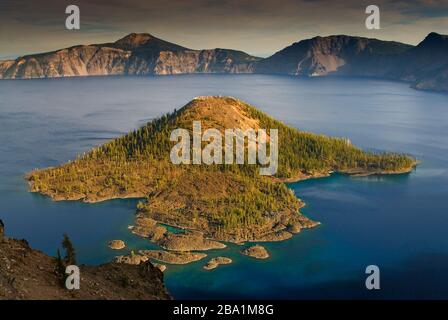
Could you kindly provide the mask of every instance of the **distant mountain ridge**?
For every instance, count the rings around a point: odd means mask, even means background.
[[[414,88],[427,90],[448,91],[448,36],[435,33],[430,33],[419,45],[413,46],[396,42],[342,35],[325,37],[317,37],[295,43],[288,47],[263,60],[259,61],[254,69],[258,73],[272,73],[311,77],[312,76],[342,76],[373,77],[410,82]]]
[[[379,72],[376,69],[378,65],[382,66],[382,72],[391,67],[388,63],[390,58],[403,53],[412,48],[412,46],[400,43],[365,38],[340,35],[325,37],[317,37],[295,43],[276,53],[272,56],[260,62],[256,68],[257,72],[286,74],[302,76],[323,76],[332,74],[351,75],[375,75]]]
[[[413,88],[427,90],[448,91],[448,36],[431,32],[421,43],[416,46],[390,41],[343,35],[317,37],[297,42],[264,59],[252,56],[241,51],[222,49],[193,50],[155,37],[144,33],[139,34],[133,33],[115,42],[111,43],[76,46],[51,52],[25,56],[12,60],[0,61],[0,79],[23,79],[80,76],[131,75],[157,75],[195,73],[248,73],[285,74],[304,77],[321,76],[347,76],[383,78],[410,82]]]
[[[399,79],[412,82],[412,87],[419,89],[442,91],[448,91],[448,36],[435,33],[430,33],[422,42],[415,47],[405,53],[402,58],[397,64],[398,76]]]
[[[113,43],[97,44],[76,46],[51,52],[31,55],[20,57],[13,61],[6,61],[0,62],[0,78],[9,79],[49,78],[58,77],[120,75],[138,75],[223,72],[229,73],[248,72],[248,64],[259,59],[246,54],[240,51],[224,49],[194,50],[183,47],[157,38],[149,34],[137,34],[133,33]]]

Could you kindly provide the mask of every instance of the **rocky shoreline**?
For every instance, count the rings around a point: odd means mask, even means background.
[[[383,170],[375,170],[369,171],[361,168],[345,170],[341,170],[336,172],[334,171],[323,172],[309,173],[310,174],[301,173],[290,178],[275,178],[277,181],[285,183],[293,183],[302,181],[306,180],[324,178],[328,177],[335,173],[346,174],[346,175],[363,177],[367,176],[380,175],[393,175],[406,174],[412,172],[419,163],[419,161],[415,161],[410,167],[399,170],[391,170],[387,171]]]
[[[184,232],[175,233],[168,231],[166,227],[162,226],[159,221],[146,217],[142,214],[137,214],[134,225],[130,227],[131,232],[137,235],[148,239],[159,246],[162,250],[142,250],[137,254],[116,256],[115,261],[119,263],[138,265],[144,263],[149,260],[170,264],[186,264],[198,261],[206,257],[206,254],[194,252],[192,251],[203,251],[227,248],[221,239],[210,239],[205,237],[203,232],[174,225],[169,226],[180,229]],[[251,243],[284,241],[291,238],[302,230],[319,226],[320,222],[301,220],[303,221],[290,223],[271,232],[260,235],[256,238],[244,241],[240,239],[236,240],[226,239],[225,242],[230,242],[236,244],[244,244],[244,242],[253,242]],[[408,173],[414,169],[414,167],[392,172],[378,171],[368,172],[364,170],[358,170],[354,169],[345,171],[339,173],[355,176],[383,175]],[[330,176],[334,172],[319,172],[311,174],[301,174],[289,179],[279,179],[279,181],[286,183],[291,183],[311,179],[316,179]],[[107,198],[106,196],[97,201],[93,201],[91,197],[81,198],[78,197],[61,199],[61,197],[54,198],[52,194],[48,194],[54,201],[73,200],[85,199],[82,201],[91,203],[100,202],[119,198],[123,199],[128,198],[142,198],[142,194]],[[264,253],[261,246],[256,246],[249,250],[244,250],[240,253],[263,260],[269,256],[268,252]],[[204,267],[207,270],[216,268],[223,261],[211,259]],[[119,250],[124,248],[125,244],[113,239],[109,245],[112,249]],[[165,265],[156,263],[159,268],[164,271],[166,267]],[[301,208],[306,204],[302,203]]]
[[[379,175],[395,175],[406,174],[412,172],[416,167],[419,163],[419,161],[415,161],[411,167],[400,169],[402,170],[395,170],[387,171],[381,170],[367,171],[359,169],[353,169],[340,171],[339,173],[357,177],[363,177]]]
[[[206,257],[207,255],[203,253],[189,252],[179,252],[159,250],[139,250],[139,254],[150,259],[159,261],[163,263],[174,264],[186,264],[198,261]]]
[[[119,263],[138,265],[144,263],[149,260],[170,264],[186,264],[198,261],[206,257],[206,254],[194,252],[192,251],[203,251],[226,248],[226,244],[222,243],[222,239],[210,239],[205,237],[203,232],[174,225],[169,226],[183,230],[183,232],[175,233],[168,231],[166,227],[162,226],[159,221],[146,217],[140,213],[136,217],[134,226],[130,226],[131,232],[137,235],[148,239],[159,246],[162,250],[141,250],[138,254],[117,256],[115,261]],[[264,234],[260,234],[257,238],[246,240],[241,240],[225,239],[225,242],[230,242],[236,244],[242,244],[245,242],[275,242],[288,240],[303,229],[313,228],[321,223],[309,220],[302,220],[299,222],[292,222],[271,232]],[[386,175],[393,174],[402,174],[411,172],[415,166],[398,171],[370,171],[354,169],[345,171],[339,173],[355,176]],[[123,195],[119,197],[115,196],[109,198],[105,197],[93,202],[92,197],[79,198],[79,197],[68,198],[54,197],[50,194],[46,194],[55,201],[72,200],[76,200],[85,199],[82,201],[91,203],[100,202],[119,198],[123,199],[128,198],[142,198],[143,194]],[[311,179],[316,179],[330,176],[334,172],[319,172],[311,174],[301,174],[289,179],[279,179],[279,181],[286,183],[291,183]],[[263,260],[269,256],[268,252],[263,252],[262,246],[256,246],[249,249],[244,250],[240,253]],[[222,261],[218,259],[217,261],[212,259],[203,267],[208,270],[216,268]],[[124,248],[125,244],[115,240],[109,244],[112,249],[119,250]],[[160,269],[164,271],[167,267],[165,265],[156,263]],[[306,204],[302,203],[301,208]]]
[[[80,201],[92,204],[113,200],[122,199],[143,199],[146,197],[148,190],[143,190],[139,192],[114,194],[100,196],[97,194],[74,194],[69,196],[51,192],[51,190],[45,191],[33,189],[33,183],[30,179],[30,174],[26,174],[24,179],[28,181],[30,192],[35,193],[40,193],[51,198],[54,202],[65,201]],[[368,170],[361,168],[333,171],[329,171],[309,173],[305,173],[301,172],[289,178],[282,178],[272,177],[273,180],[285,183],[292,183],[312,179],[316,179],[328,177],[334,173],[338,173],[353,176],[391,175],[396,175],[409,173],[413,171],[420,162],[416,159],[410,167],[404,168],[400,170]],[[172,225],[174,227],[183,229],[183,226]],[[52,167],[47,168],[52,170]]]

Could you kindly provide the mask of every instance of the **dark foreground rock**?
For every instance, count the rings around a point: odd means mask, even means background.
[[[54,258],[31,248],[25,240],[19,240],[4,238],[0,243],[0,300],[10,299],[55,300],[75,299],[86,300],[108,300],[141,299],[155,300],[170,299],[163,282],[163,275],[161,271],[148,262],[137,266],[125,264],[109,263],[98,266],[80,266],[81,277],[80,290],[70,291],[62,287],[54,270],[55,268]]]

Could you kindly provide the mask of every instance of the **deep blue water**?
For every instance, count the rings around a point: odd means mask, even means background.
[[[0,216],[6,223],[8,235],[29,240],[32,246],[53,255],[60,243],[63,233],[68,233],[74,242],[80,262],[98,264],[109,260],[116,254],[105,246],[109,240],[118,238],[127,241],[130,250],[154,247],[143,239],[134,236],[126,229],[132,222],[136,200],[117,200],[93,205],[76,202],[54,202],[42,196],[28,193],[23,176],[30,169],[57,165],[75,157],[79,153],[139,126],[148,120],[179,107],[198,95],[232,95],[253,104],[275,117],[299,129],[348,138],[354,143],[364,148],[405,152],[414,155],[422,162],[415,172],[407,175],[380,177],[354,178],[338,175],[289,185],[308,205],[302,212],[322,223],[321,227],[305,231],[285,242],[265,244],[273,257],[265,261],[257,261],[237,253],[242,247],[230,245],[228,249],[210,252],[210,256],[223,255],[231,257],[235,263],[210,271],[201,270],[205,261],[183,266],[169,266],[165,273],[168,289],[175,298],[408,298],[448,298],[448,151],[448,95],[416,91],[401,83],[373,80],[345,79],[316,79],[302,80],[291,77],[247,75],[195,75],[188,76],[89,78],[19,81],[0,81]],[[372,263],[381,268],[381,290],[373,292],[365,289],[365,267]]]

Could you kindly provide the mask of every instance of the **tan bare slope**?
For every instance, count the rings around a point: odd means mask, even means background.
[[[148,262],[139,266],[111,263],[93,267],[84,265],[80,267],[81,275],[80,290],[70,291],[62,288],[55,272],[54,258],[50,257],[39,251],[32,249],[25,240],[17,240],[10,238],[3,238],[2,230],[0,230],[0,299],[33,299],[73,299],[90,300],[104,299],[108,300],[139,299],[158,300],[170,298],[163,284],[163,273]],[[0,220],[0,229],[2,228]]]

